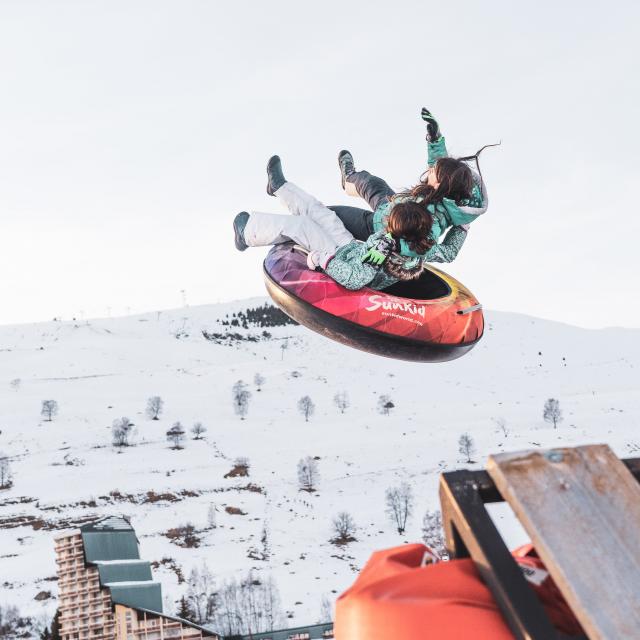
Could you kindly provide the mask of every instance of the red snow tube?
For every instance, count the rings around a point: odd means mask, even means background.
[[[274,301],[286,314],[301,324],[325,336],[349,346],[382,356],[418,362],[441,362],[455,359],[470,351],[483,335],[484,322],[481,306],[473,294],[459,282],[440,270],[427,266],[420,278],[412,281],[400,282],[383,291],[366,288],[356,291],[346,290],[324,273],[308,270],[304,253],[294,249],[292,242],[273,246],[264,260],[264,273],[267,290]]]
[[[412,544],[377,552],[372,555],[355,582],[337,601],[334,632],[336,640],[460,640],[513,640],[514,636],[507,625],[489,589],[481,579],[471,559],[462,559],[421,566],[427,547],[421,544]],[[582,633],[582,629],[551,579],[547,576],[538,586],[533,586],[554,625],[559,631],[572,636]],[[539,558],[526,554],[526,548],[514,552],[515,561],[548,576]]]

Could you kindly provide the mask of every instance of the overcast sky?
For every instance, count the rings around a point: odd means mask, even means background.
[[[424,127],[418,113],[424,104],[439,118],[451,154],[470,154],[483,144],[503,140],[502,147],[485,151],[482,166],[491,202],[488,213],[473,225],[461,256],[446,269],[465,283],[487,308],[524,313],[588,327],[640,326],[639,266],[640,206],[638,202],[640,10],[639,2],[539,2],[302,1],[58,1],[0,0],[0,323],[111,315],[181,306],[183,289],[190,305],[264,294],[260,264],[266,250],[235,251],[230,221],[242,209],[280,212],[279,202],[265,194],[265,163],[273,152],[282,156],[286,176],[329,204],[358,204],[340,192],[336,155],[342,147],[352,150],[358,166],[380,174],[398,189],[415,183],[425,165]]]

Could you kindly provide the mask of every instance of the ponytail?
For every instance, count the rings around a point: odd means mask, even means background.
[[[433,246],[434,242],[429,236],[433,222],[431,214],[427,212],[423,204],[410,201],[394,204],[387,220],[387,229],[394,237],[404,239],[408,244],[410,249],[418,254],[424,254]]]

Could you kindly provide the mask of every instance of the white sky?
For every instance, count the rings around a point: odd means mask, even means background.
[[[640,326],[637,173],[636,154],[640,153],[639,116],[640,2],[508,2],[342,1],[304,2],[86,1],[68,2],[1,0],[0,9],[0,323],[114,314],[180,306],[183,288],[191,305],[263,294],[260,264],[266,250],[234,251],[231,218],[242,209],[280,210],[276,200],[265,195],[265,165],[270,154],[280,153],[287,176],[329,204],[358,204],[340,192],[336,158],[339,148],[351,149],[358,165],[384,176],[396,189],[414,184],[424,167],[424,131],[418,110],[424,104],[438,116],[452,154],[471,154],[481,145],[503,139],[503,147],[485,152],[482,165],[492,203],[487,214],[473,226],[460,258],[446,269],[464,282],[488,308],[519,312],[587,326]]]

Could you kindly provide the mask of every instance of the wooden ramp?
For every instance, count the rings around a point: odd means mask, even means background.
[[[508,502],[529,535],[538,553],[591,640],[625,640],[640,639],[640,485],[629,470],[605,444],[572,448],[499,454],[490,457],[487,467],[490,476],[501,495]]]

